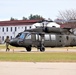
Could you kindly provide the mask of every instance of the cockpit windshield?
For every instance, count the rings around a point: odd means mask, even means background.
[[[31,37],[30,33],[20,33],[15,37],[18,38],[25,39],[23,38],[27,39],[31,39]]]
[[[25,35],[22,33],[19,38],[24,39]]]
[[[20,37],[21,33],[19,33],[16,37],[16,38]]]
[[[27,34],[22,33],[20,33],[15,37],[18,38],[24,39],[24,37],[28,34],[26,33]]]

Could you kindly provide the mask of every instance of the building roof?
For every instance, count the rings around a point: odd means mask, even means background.
[[[76,28],[76,23],[74,22],[71,22],[67,23],[61,24],[61,28]]]
[[[14,20],[12,21],[0,21],[0,26],[9,26],[22,25],[30,25],[35,23],[41,20]]]

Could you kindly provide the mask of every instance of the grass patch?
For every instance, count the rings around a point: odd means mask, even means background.
[[[22,49],[22,47],[16,47],[9,45],[9,48],[12,49]],[[0,44],[0,49],[6,49],[6,44]]]
[[[0,61],[15,61],[19,62],[17,61],[22,62],[76,62],[76,53],[59,53],[61,52],[57,53],[48,53],[42,52],[44,53],[37,52],[39,53],[35,52],[37,53],[10,53],[4,52],[6,53],[1,52],[3,53],[0,53]]]
[[[0,44],[0,49],[4,49],[5,48],[5,44]]]
[[[0,52],[0,61],[15,61],[19,62],[17,61],[22,62],[76,62],[76,52],[17,52],[19,53],[15,52],[14,53],[12,52]],[[5,44],[1,45],[0,44],[0,49],[5,49]],[[67,50],[66,46],[65,48],[57,48],[54,50],[58,49],[56,50],[63,50],[61,49]],[[19,48],[17,47],[18,48],[11,46],[9,46],[11,50],[12,49],[14,48],[15,49],[20,49],[20,46]],[[72,48],[73,47],[68,47],[68,49],[76,49],[76,47]],[[49,48],[49,50],[52,49],[52,48]],[[21,49],[23,49],[22,47]],[[53,49],[54,49],[55,48],[53,48]]]

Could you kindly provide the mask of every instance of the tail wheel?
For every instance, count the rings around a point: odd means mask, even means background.
[[[29,47],[26,47],[26,49],[29,53],[31,50],[31,46],[27,46]]]

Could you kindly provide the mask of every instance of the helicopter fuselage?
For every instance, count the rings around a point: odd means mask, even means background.
[[[45,47],[59,47],[72,46],[76,46],[76,36],[71,34],[69,35],[57,33],[44,33],[42,34],[41,32],[41,34],[37,32],[22,32],[20,33],[14,38],[10,41],[10,45],[18,47],[25,47],[27,51],[31,51],[31,47],[35,47],[39,49],[41,50],[39,51],[44,51],[45,49]]]

